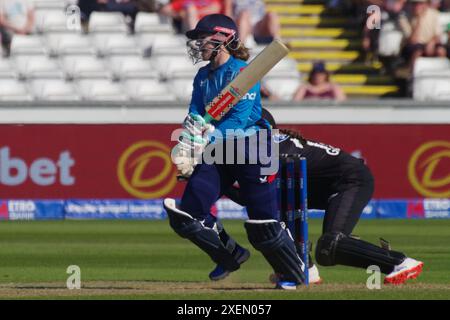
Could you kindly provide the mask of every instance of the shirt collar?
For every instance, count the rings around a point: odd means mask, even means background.
[[[211,67],[211,63],[209,66],[210,71],[214,72],[227,67],[228,66],[233,62],[235,58],[231,55],[230,55],[229,59],[223,64],[218,67],[219,68],[213,69]]]

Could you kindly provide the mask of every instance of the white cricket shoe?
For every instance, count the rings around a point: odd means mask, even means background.
[[[411,258],[406,258],[402,263],[394,267],[394,269],[391,273],[386,276],[384,280],[384,284],[391,284],[396,285],[405,283],[409,279],[414,279],[418,277],[422,271],[424,263]]]

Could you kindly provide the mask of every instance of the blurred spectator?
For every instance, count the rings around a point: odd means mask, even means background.
[[[24,35],[33,33],[35,19],[34,12],[34,8],[32,2],[28,0],[0,0],[0,28],[2,44],[5,56],[9,56],[12,38],[14,34],[19,34]]]
[[[346,100],[346,96],[343,90],[336,84],[330,83],[330,75],[328,71],[327,71],[323,62],[315,62],[308,78],[308,84],[299,86],[299,87],[294,94],[293,101],[301,101],[309,99],[318,100],[326,99],[330,99],[340,101]]]
[[[92,12],[97,11],[117,12],[121,12],[129,19],[128,23],[131,29],[133,29],[134,23],[135,18],[139,10],[136,2],[132,0],[79,0],[78,6],[80,7],[81,15],[81,19],[84,25],[86,25]]]
[[[447,41],[446,46],[447,56],[450,60],[450,22],[447,26],[447,30],[446,28],[447,34]]]
[[[245,43],[250,35],[253,35],[254,39],[257,43],[269,43],[275,38],[280,38],[280,26],[279,19],[276,13],[266,11],[264,3],[262,0],[234,0],[232,4],[233,12],[233,17],[238,26],[241,41]]]
[[[430,0],[430,7],[437,10],[440,10],[442,5],[442,0]]]
[[[196,25],[199,20],[203,17],[210,14],[221,13],[223,8],[223,3],[219,0],[174,0],[168,4],[164,6],[160,9],[159,13],[175,20],[181,21],[182,25],[182,30],[179,31],[194,29]]]
[[[100,5],[100,9],[103,11],[114,12],[121,12],[126,16],[128,16],[134,19],[138,11],[138,10],[137,6],[135,2],[131,0],[97,0],[98,4]]]
[[[133,1],[136,5],[139,11],[148,12],[156,12],[160,7],[160,1],[154,0],[133,0]]]
[[[261,83],[260,90],[261,98],[266,99],[270,101],[277,101],[281,99],[278,96],[268,89],[268,88],[262,81]]]
[[[362,47],[366,52],[366,56],[367,60],[376,61],[378,60],[378,55],[387,56],[397,56],[400,52],[402,36],[399,23],[400,17],[406,15],[405,10],[406,0],[385,0],[381,2],[380,23],[380,29],[374,28],[369,29],[366,22],[364,27]],[[397,33],[400,37],[396,37]],[[377,2],[372,2],[373,4]]]
[[[445,48],[441,43],[441,34],[442,36],[441,26],[439,22],[439,13],[436,9],[431,8],[427,0],[409,0],[412,4],[412,11],[411,16],[408,20],[406,17],[401,17],[400,24],[402,30],[407,40],[404,48],[403,53],[408,62],[409,73],[411,72],[417,58],[422,56],[433,57],[446,57],[446,52]]]
[[[81,13],[81,19],[82,23],[87,23],[89,19],[90,15],[93,11],[98,11],[100,10],[99,5],[96,0],[79,0],[78,3]]]

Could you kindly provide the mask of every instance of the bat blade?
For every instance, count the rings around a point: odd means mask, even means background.
[[[274,40],[250,62],[248,66],[241,72],[222,90],[220,94],[216,97],[205,107],[206,113],[204,117],[207,122],[214,120],[220,120],[233,106],[237,104],[242,97],[259,81],[281,60],[288,54],[289,50],[280,40]]]

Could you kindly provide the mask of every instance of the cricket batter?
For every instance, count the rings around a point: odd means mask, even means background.
[[[193,91],[188,115],[183,123],[184,131],[180,136],[178,153],[173,157],[177,167],[183,174],[188,175],[193,171],[184,191],[179,208],[175,204],[175,199],[165,199],[164,205],[169,217],[171,226],[178,235],[189,240],[210,256],[217,266],[209,275],[212,280],[224,278],[231,272],[239,269],[241,264],[249,258],[249,251],[241,247],[226,233],[221,224],[210,212],[212,206],[236,180],[240,186],[240,195],[246,205],[249,218],[244,224],[250,242],[265,258],[278,276],[276,288],[284,289],[295,289],[296,285],[304,283],[305,276],[303,272],[304,264],[297,253],[294,242],[289,233],[277,219],[277,194],[275,184],[267,181],[267,176],[261,176],[261,160],[256,164],[245,163],[241,164],[214,164],[198,163],[194,170],[189,158],[193,147],[197,150],[205,147],[209,142],[203,133],[218,130],[223,136],[222,141],[213,141],[217,144],[233,141],[235,155],[240,154],[248,161],[250,154],[250,137],[262,129],[270,129],[270,124],[261,117],[260,84],[258,83],[220,120],[207,125],[204,120],[205,106],[216,97],[227,84],[235,78],[246,65],[249,53],[239,39],[236,23],[230,18],[220,13],[206,16],[200,20],[194,29],[187,32],[189,53],[194,62],[210,61],[205,67],[200,68],[193,82]],[[226,129],[241,130],[240,136],[228,135]],[[269,133],[263,142],[270,151],[271,137]],[[245,148],[239,148],[238,140],[243,141]]]
[[[357,223],[364,208],[371,198],[374,190],[374,179],[369,169],[363,161],[337,148],[318,142],[305,139],[300,133],[288,130],[280,130],[281,134],[273,137],[279,145],[280,154],[299,155],[307,159],[308,193],[308,208],[313,209],[320,209],[325,210],[322,233],[317,243],[315,256],[318,264],[324,266],[343,265],[362,268],[366,269],[370,265],[379,266],[382,273],[386,274],[384,282],[388,284],[401,284],[410,279],[416,278],[422,272],[423,262],[408,257],[403,253],[391,250],[386,243],[380,247],[354,237],[351,234]],[[240,197],[240,190],[232,187],[225,194],[235,202],[245,205],[245,200]],[[315,283],[321,281],[317,270],[310,263],[310,283]],[[263,109],[263,117],[271,124],[272,128],[277,128],[273,116],[265,109]]]

